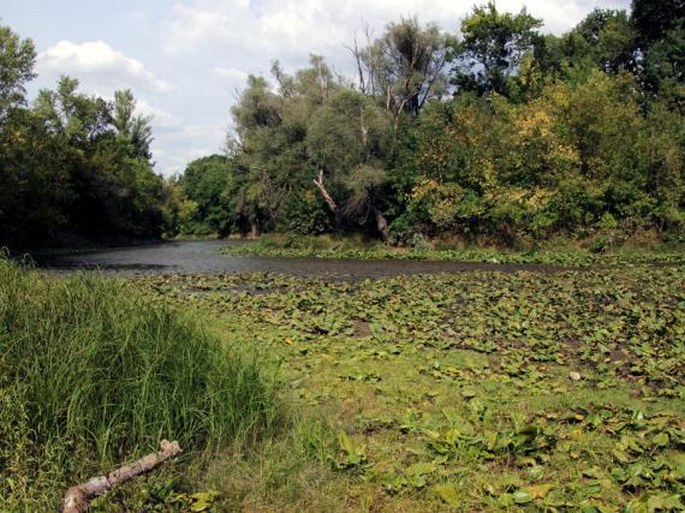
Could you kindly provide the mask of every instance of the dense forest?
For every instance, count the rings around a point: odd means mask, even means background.
[[[310,67],[289,74],[275,60],[271,80],[253,76],[232,111],[235,129],[227,156],[214,155],[190,163],[181,181],[196,210],[185,230],[226,234],[234,232],[294,231],[301,234],[359,231],[394,242],[410,242],[417,236],[448,236],[507,244],[540,240],[556,235],[584,238],[604,233],[598,244],[609,244],[643,229],[670,239],[682,237],[684,222],[683,168],[685,143],[683,65],[685,42],[684,3],[680,0],[661,2],[635,0],[631,12],[596,9],[563,37],[541,34],[542,21],[523,11],[517,14],[499,12],[493,2],[475,9],[462,21],[460,34],[445,34],[435,25],[422,26],[414,17],[389,24],[382,35],[374,40],[369,33],[348,45],[359,74],[354,80],[336,74],[322,56],[312,55]]]
[[[150,146],[152,135],[149,119],[135,112],[136,101],[130,90],[115,91],[113,101],[80,93],[78,80],[64,75],[53,90],[41,90],[31,106],[27,108],[25,84],[34,77],[35,48],[31,40],[21,38],[8,27],[0,27],[0,244],[16,248],[92,242],[106,243],[160,236],[173,230],[175,206],[181,202],[174,197],[173,188],[154,172]]]
[[[518,13],[499,12],[494,3],[476,7],[462,20],[459,34],[450,34],[410,17],[389,24],[379,38],[368,29],[346,45],[357,73],[353,78],[336,72],[323,56],[311,54],[309,67],[289,73],[274,60],[270,79],[253,75],[231,111],[234,127],[225,154],[207,156],[190,163],[182,176],[165,181],[155,174],[149,144],[152,136],[148,119],[134,113],[135,101],[130,91],[118,91],[111,102],[77,93],[77,80],[64,77],[53,91],[42,91],[31,107],[25,107],[24,84],[33,77],[34,46],[5,27],[0,34],[2,69],[0,96],[0,237],[4,243],[31,244],[70,233],[88,238],[126,236],[258,234],[275,230],[306,234],[359,232],[395,243],[411,243],[418,237],[447,237],[508,245],[535,243],[555,236],[591,241],[600,248],[644,232],[666,241],[682,241],[685,233],[685,125],[682,120],[685,109],[685,3],[681,0],[633,0],[631,11],[596,9],[565,35],[544,35],[541,21],[524,10]]]

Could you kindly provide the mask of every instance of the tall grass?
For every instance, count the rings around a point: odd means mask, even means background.
[[[0,258],[0,510],[11,509],[10,504],[34,500],[38,488],[60,485],[157,447],[160,438],[177,439],[185,450],[207,451],[264,429],[274,421],[276,408],[274,384],[255,359],[225,347],[205,332],[197,319],[142,297],[128,284],[88,273],[66,278],[49,278]]]

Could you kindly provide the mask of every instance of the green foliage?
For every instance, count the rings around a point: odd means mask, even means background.
[[[614,73],[624,70],[634,70],[636,66],[634,52],[636,32],[625,11],[607,10],[596,8],[575,27],[560,38],[548,40],[555,48],[546,51],[558,52],[554,62],[547,62],[559,72],[566,66],[572,68],[595,67],[607,73]]]
[[[252,75],[232,111],[235,130],[226,157],[208,156],[190,164],[179,184],[156,177],[151,163],[149,118],[135,114],[135,99],[130,91],[116,91],[114,102],[77,93],[78,81],[64,76],[54,91],[41,91],[33,109],[21,108],[24,83],[32,77],[33,47],[7,29],[0,34],[5,43],[1,55],[10,73],[0,80],[13,107],[3,112],[0,128],[0,227],[4,244],[24,246],[69,235],[91,238],[144,237],[179,233],[221,236],[279,231],[307,234],[359,232],[402,243],[449,236],[507,246],[531,246],[553,237],[584,241],[602,252],[641,232],[657,232],[663,241],[682,241],[685,226],[682,46],[685,32],[682,0],[634,1],[631,12],[596,8],[565,35],[541,35],[542,22],[523,9],[518,13],[499,12],[493,2],[474,7],[455,34],[445,34],[435,25],[422,26],[415,17],[388,24],[380,37],[350,46],[360,76],[356,86],[337,74],[322,55],[311,54],[308,67],[288,72],[275,60],[271,72],[274,84]],[[601,223],[608,215],[616,222],[609,231]]]
[[[0,199],[3,205],[0,211],[0,243],[15,247],[44,246],[72,238],[83,238],[102,241],[160,236],[171,228],[167,215],[169,198],[164,181],[154,173],[149,147],[151,134],[148,118],[134,115],[135,101],[130,91],[116,92],[114,105],[99,97],[91,97],[78,93],[78,80],[62,76],[55,91],[41,90],[32,109],[16,108],[2,114],[0,129]],[[2,87],[14,87],[8,77]],[[32,76],[28,69],[22,76],[24,80]]]
[[[288,232],[304,236],[309,235],[317,235],[331,231],[332,225],[330,218],[327,213],[321,199],[310,190],[307,190],[299,195],[289,195],[286,213],[287,223],[286,227]]]
[[[0,25],[0,126],[5,122],[10,109],[25,103],[25,83],[35,77],[33,70],[36,54],[33,42],[29,39],[22,39],[8,27]]]
[[[0,509],[10,511],[32,504],[32,510],[50,510],[66,486],[155,449],[162,438],[177,439],[185,452],[208,452],[229,443],[244,440],[269,427],[276,415],[273,384],[257,360],[219,342],[188,315],[182,315],[163,302],[154,302],[139,295],[132,286],[91,275],[79,275],[64,279],[47,278],[2,259],[0,263],[0,414]]]
[[[354,48],[360,75],[360,91],[382,100],[395,117],[399,117],[402,113],[417,114],[429,100],[440,98],[445,91],[446,79],[443,71],[446,55],[446,39],[437,26],[433,25],[421,26],[416,18],[403,18],[397,23],[390,23],[381,37],[369,43],[365,49]]]
[[[546,245],[538,244],[514,250],[499,250],[475,244],[469,245],[462,240],[431,241],[419,234],[401,231],[406,227],[406,217],[400,217],[393,225],[393,236],[405,244],[393,246],[356,237],[323,235],[317,237],[265,235],[248,243],[231,246],[223,250],[224,254],[235,256],[255,256],[289,258],[302,258],[422,260],[504,264],[541,264],[583,267],[595,265],[627,265],[669,263],[683,263],[682,244],[678,244],[656,248],[649,246],[645,247],[635,246],[617,247],[620,231],[614,227],[615,219],[609,214],[602,217],[600,235],[583,242],[583,248],[572,245],[560,246],[558,240],[552,240]],[[601,251],[591,251],[597,244],[601,245]]]
[[[151,128],[149,124],[151,120],[150,116],[134,115],[136,102],[131,91],[127,89],[122,91],[115,91],[115,97],[112,116],[112,124],[116,129],[120,138],[126,143],[130,144],[130,156],[136,158],[145,159],[150,160],[152,156],[150,149],[150,145],[152,141],[152,135]]]
[[[503,245],[524,246],[556,236],[592,241],[604,250],[641,230],[657,230],[664,240],[678,240],[683,229],[683,151],[681,94],[679,4],[670,7],[674,19],[649,36],[644,19],[661,15],[646,2],[636,5],[630,18],[624,11],[596,9],[561,38],[538,33],[542,22],[523,10],[518,14],[500,13],[492,2],[475,8],[462,23],[460,34],[447,38],[434,26],[422,27],[414,17],[388,25],[382,37],[350,48],[358,63],[359,90],[335,78],[322,57],[312,55],[309,67],[288,75],[276,61],[271,71],[280,87],[275,93],[264,79],[252,77],[233,113],[238,133],[232,153],[245,178],[233,193],[234,203],[250,232],[285,230],[315,234],[327,229],[376,233],[384,240],[402,242],[449,235]],[[451,64],[454,97],[444,97],[444,60]],[[616,222],[611,234],[601,234],[603,217],[612,216]],[[311,202],[311,192],[320,196],[320,202]],[[316,204],[327,214],[314,213]]]
[[[198,159],[188,164],[180,181],[187,200],[193,202],[194,208],[193,212],[189,219],[184,220],[181,231],[187,234],[206,235],[214,233],[222,237],[229,235],[238,225],[237,213],[233,201],[233,197],[238,187],[239,179],[234,161],[225,156],[219,155],[214,155]]]
[[[141,286],[188,306],[199,306],[222,313],[222,328],[246,344],[254,344],[280,360],[299,411],[309,419],[295,441],[286,441],[287,453],[276,452],[236,471],[234,461],[218,463],[217,473],[229,474],[220,490],[235,497],[232,508],[328,510],[322,503],[363,500],[390,510],[437,511],[448,506],[467,511],[524,511],[537,510],[622,511],[680,511],[685,490],[683,399],[685,392],[683,265],[659,266],[624,265],[578,271],[528,272],[479,272],[357,280],[341,278],[301,278],[270,274],[210,276],[149,276],[138,280]],[[292,461],[304,444],[310,463]],[[311,419],[323,418],[330,429],[311,429]],[[236,490],[233,482],[246,472],[245,484]],[[321,462],[337,471],[327,473]]]
[[[472,91],[482,94],[492,92],[507,94],[509,87],[509,79],[516,71],[526,53],[531,52],[539,36],[535,30],[542,25],[542,21],[531,16],[524,8],[519,14],[499,13],[493,1],[484,6],[475,6],[471,14],[462,21],[461,28],[462,40],[453,40],[450,57],[453,74],[451,81],[457,86],[459,91]]]

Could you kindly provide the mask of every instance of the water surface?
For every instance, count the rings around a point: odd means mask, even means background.
[[[388,276],[477,271],[514,272],[523,270],[534,272],[557,272],[565,269],[557,266],[526,264],[469,263],[438,261],[386,260],[325,259],[309,258],[279,258],[228,256],[219,253],[222,248],[242,243],[238,241],[189,241],[169,242],[104,250],[50,254],[35,257],[37,265],[42,268],[62,270],[100,269],[108,273],[127,274],[176,273],[190,274],[197,273],[217,274],[271,272],[300,276],[333,276],[356,279],[374,278]]]

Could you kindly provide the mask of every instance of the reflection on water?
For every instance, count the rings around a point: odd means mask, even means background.
[[[512,272],[522,270],[537,272],[556,272],[564,269],[560,267],[540,265],[471,263],[430,261],[390,260],[345,260],[292,258],[235,257],[220,255],[219,250],[230,245],[241,243],[234,241],[181,241],[86,252],[44,255],[35,257],[37,265],[43,268],[63,270],[98,269],[116,274],[189,273],[239,273],[272,272],[301,276],[325,276],[355,279],[375,278],[386,276],[484,271]]]

